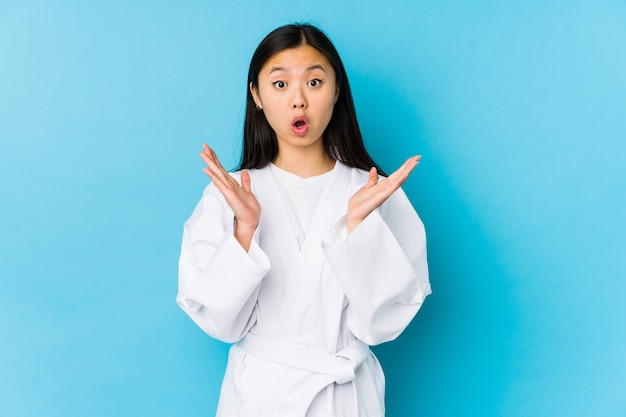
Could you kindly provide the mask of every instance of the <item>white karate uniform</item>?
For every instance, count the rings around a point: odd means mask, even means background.
[[[262,207],[261,219],[248,252],[244,251],[234,237],[234,214],[213,183],[207,186],[201,200],[184,227],[179,270],[178,304],[208,335],[232,344],[217,411],[217,417],[333,417],[384,417],[384,377],[380,365],[367,346],[395,339],[410,322],[431,290],[428,277],[424,227],[403,191],[399,190],[347,235],[345,219],[349,197],[367,182],[368,172],[337,163],[331,173],[300,183],[271,165],[261,169],[249,170],[253,191]],[[299,205],[298,193],[308,187],[319,194],[316,210],[308,214]]]

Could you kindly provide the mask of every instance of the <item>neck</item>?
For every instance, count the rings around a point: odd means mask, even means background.
[[[286,171],[305,178],[323,174],[333,169],[335,165],[335,160],[328,155],[325,151],[313,153],[309,152],[301,152],[295,151],[289,152],[280,150],[273,162],[276,166]]]

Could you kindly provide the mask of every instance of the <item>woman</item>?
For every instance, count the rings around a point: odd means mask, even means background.
[[[359,130],[347,77],[337,50],[322,32],[310,25],[287,25],[274,30],[259,44],[250,64],[242,162],[239,173],[227,173],[212,149],[205,145],[200,155],[207,165],[204,171],[212,180],[184,229],[180,263],[178,304],[206,333],[222,341],[232,343],[218,407],[217,416],[384,416],[384,378],[381,367],[368,347],[394,339],[405,329],[429,293],[424,226],[400,187],[418,163],[420,156],[412,157],[387,178],[377,176],[377,166],[366,152]]]

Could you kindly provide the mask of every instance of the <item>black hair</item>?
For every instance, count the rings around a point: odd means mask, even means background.
[[[251,84],[257,88],[259,73],[266,62],[277,53],[286,49],[296,48],[302,45],[308,45],[316,49],[328,59],[336,74],[336,84],[339,90],[339,96],[335,105],[331,119],[323,135],[323,141],[327,154],[349,166],[366,170],[375,167],[380,175],[385,175],[384,171],[375,163],[366,150],[358,124],[353,100],[346,72],[338,52],[327,36],[319,29],[309,24],[290,24],[278,28],[269,33],[260,43],[253,55],[248,72],[247,95],[243,139],[243,148],[240,169],[262,168],[274,160],[278,152],[278,143],[275,133],[268,122],[263,112],[256,109],[256,105],[249,87]]]

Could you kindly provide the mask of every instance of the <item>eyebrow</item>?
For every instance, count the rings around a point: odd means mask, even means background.
[[[316,64],[311,66],[306,69],[307,72],[312,71],[317,69],[321,70],[326,73],[326,71],[324,67],[320,64]],[[272,67],[268,74],[271,74],[277,72],[283,71],[288,72],[288,69],[283,67]]]
[[[307,68],[307,71],[311,71],[317,69],[319,69],[323,71],[324,72],[326,72],[325,68],[321,65],[320,64],[316,64],[316,65],[311,66]]]

